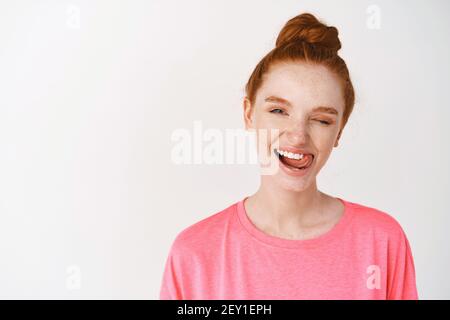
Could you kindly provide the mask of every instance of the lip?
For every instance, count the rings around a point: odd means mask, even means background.
[[[273,151],[276,156],[278,160],[279,165],[283,171],[287,174],[291,176],[299,177],[307,175],[310,171],[314,164],[316,158],[313,153],[309,153],[313,156],[313,160],[309,167],[305,169],[294,169],[285,165],[278,157],[278,155],[275,149]],[[278,148],[283,151],[293,152],[286,148]],[[294,153],[303,153],[297,151]],[[296,150],[300,150],[298,149],[293,149]],[[308,154],[308,152],[304,153]]]

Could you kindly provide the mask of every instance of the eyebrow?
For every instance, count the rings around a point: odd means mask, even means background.
[[[270,96],[264,99],[266,100],[264,101],[269,102],[280,103],[286,105],[290,107],[292,107],[292,104],[287,100],[280,97],[274,96]],[[331,113],[330,114],[338,115],[339,113],[336,109],[332,107],[322,106],[317,106],[319,107],[315,107],[312,111],[317,112]]]

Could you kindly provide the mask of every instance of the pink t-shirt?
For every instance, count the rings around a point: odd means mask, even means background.
[[[271,236],[258,229],[247,216],[244,205],[244,199],[215,214],[204,219],[186,228],[177,235],[171,247],[166,263],[160,291],[160,299],[240,299],[244,300],[257,299],[418,299],[413,258],[407,238],[399,223],[392,217],[382,211],[338,198],[345,204],[344,214],[331,230],[317,238],[305,240],[292,240]]]

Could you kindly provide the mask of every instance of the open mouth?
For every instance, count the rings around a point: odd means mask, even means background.
[[[313,162],[314,158],[314,154],[297,154],[276,149],[273,150],[275,154],[283,164],[289,168],[296,170],[304,170],[309,168]]]

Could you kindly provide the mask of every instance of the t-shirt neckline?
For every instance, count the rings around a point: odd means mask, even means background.
[[[349,224],[352,216],[351,208],[351,204],[345,200],[339,197],[335,197],[342,202],[344,206],[344,212],[337,223],[329,230],[325,233],[315,238],[302,240],[286,239],[270,235],[257,228],[249,218],[245,209],[244,203],[248,196],[237,202],[237,213],[240,223],[249,234],[258,240],[266,244],[277,247],[294,249],[297,248],[308,248],[320,246],[324,244],[329,243],[339,238]]]

